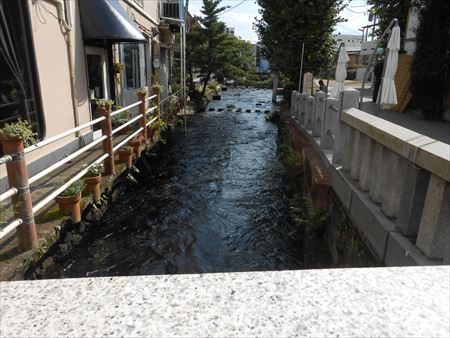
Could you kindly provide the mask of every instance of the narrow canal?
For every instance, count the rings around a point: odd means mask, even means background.
[[[221,101],[213,101],[205,111],[189,118],[186,133],[183,127],[177,127],[161,150],[148,157],[136,177],[137,182],[129,182],[121,189],[119,198],[107,210],[104,217],[91,228],[78,245],[46,272],[45,278],[183,273],[189,273],[297,269],[302,267],[302,245],[288,236],[293,226],[288,218],[287,205],[284,197],[285,171],[277,151],[277,125],[265,121],[265,111],[273,109],[271,102],[271,92],[267,90],[243,89],[234,89],[223,93]]]

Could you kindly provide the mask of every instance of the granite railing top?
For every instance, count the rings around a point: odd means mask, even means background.
[[[450,266],[434,267],[378,268],[231,273],[120,277],[8,282],[0,283],[0,336],[11,337],[48,337],[63,336],[67,337],[102,336],[215,336],[219,337],[320,336],[446,337],[450,336],[449,319]]]
[[[449,182],[450,182],[450,145],[420,134],[355,108],[352,108],[342,112],[341,121],[354,128],[386,147],[398,154],[406,158],[410,161]]]

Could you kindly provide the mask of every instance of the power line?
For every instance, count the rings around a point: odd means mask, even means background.
[[[226,13],[231,11],[237,7],[241,5],[247,1],[249,0],[244,0],[240,2],[239,3],[232,7],[231,7],[223,12],[221,12],[221,13],[217,15],[217,17],[222,15]],[[203,20],[203,24],[208,22],[214,19],[215,17],[208,20],[204,21]]]

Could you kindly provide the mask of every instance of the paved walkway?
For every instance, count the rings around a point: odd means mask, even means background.
[[[450,144],[450,122],[442,121],[429,121],[423,118],[421,114],[408,109],[405,113],[402,113],[386,109],[382,109],[380,113],[379,117],[403,127],[445,143]],[[372,102],[372,90],[369,82],[365,87],[362,110],[372,114],[378,114],[379,110],[378,105]],[[359,81],[345,81],[346,88],[354,88],[361,91],[362,83]],[[330,80],[330,92],[335,84],[335,80]]]

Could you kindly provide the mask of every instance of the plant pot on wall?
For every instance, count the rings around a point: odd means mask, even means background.
[[[73,222],[78,224],[81,220],[81,212],[80,208],[81,192],[78,192],[77,194],[70,196],[57,196],[56,199],[57,203],[58,203],[61,214],[66,215],[70,215]]]
[[[132,167],[133,155],[133,148],[131,147],[125,146],[127,147],[123,147],[118,150],[119,158],[120,161],[126,163],[128,169]]]
[[[85,185],[86,183],[85,191],[89,193],[93,193],[93,198],[94,202],[99,202],[101,198],[101,181],[102,177],[103,176],[100,175],[93,177],[85,177],[84,179]]]
[[[137,137],[133,139],[127,144],[132,147],[133,147],[134,152],[136,152],[137,156],[137,158],[139,158],[141,157],[142,149],[142,141],[140,137]]]

